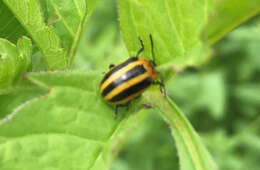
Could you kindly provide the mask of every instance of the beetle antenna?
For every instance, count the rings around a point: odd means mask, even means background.
[[[152,58],[153,60],[152,61],[154,65],[155,66],[156,66],[155,59],[154,50],[154,46],[152,36],[150,33],[149,36],[151,44],[151,48]]]
[[[144,49],[144,45],[142,40],[139,36],[138,38],[140,42],[141,46],[141,47],[137,53],[136,56],[137,59],[141,53]]]

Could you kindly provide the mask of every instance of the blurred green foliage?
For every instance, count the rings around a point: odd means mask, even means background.
[[[260,71],[259,47],[260,41],[260,17],[255,17],[245,24],[234,30],[223,39],[214,45],[212,52],[212,59],[202,67],[198,68],[188,68],[186,71],[179,74],[172,80],[167,83],[167,89],[169,94],[188,116],[189,119],[200,134],[216,161],[220,170],[227,170],[234,169],[238,170],[253,169],[258,169],[260,165],[260,138],[259,134],[260,126],[259,112],[260,108],[260,79],[259,75]],[[138,129],[130,139],[120,153],[113,164],[112,170],[154,170],[158,169],[163,170],[178,169],[178,159],[176,151],[167,126],[156,114],[151,113],[144,123]],[[118,57],[127,58],[127,51],[121,39],[118,22],[115,22],[117,17],[116,8],[114,1],[102,1],[98,6],[91,19],[82,39],[77,53],[75,59],[74,69],[81,69],[90,68],[105,71],[110,63],[117,63]],[[99,60],[99,66],[95,65]]]

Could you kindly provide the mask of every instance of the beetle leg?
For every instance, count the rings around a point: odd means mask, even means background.
[[[115,120],[117,118],[119,105],[117,105],[115,107],[114,114]]]
[[[161,81],[154,81],[153,84],[155,85],[159,85],[160,87],[160,91],[163,95],[165,98],[167,95],[164,83]]]
[[[110,70],[112,68],[116,66],[114,64],[110,64],[109,67]]]
[[[128,112],[129,108],[129,107],[131,103],[131,101],[129,101],[129,102],[125,104],[125,106]]]
[[[140,42],[141,46],[141,47],[137,53],[136,55],[137,59],[141,53],[141,51],[142,53],[144,49],[144,45],[142,40],[139,36],[138,38]]]
[[[127,110],[129,110],[129,108],[131,101],[129,101],[129,102],[123,105],[116,105],[114,109],[114,115],[116,120],[118,113],[118,108],[121,107],[126,107]]]
[[[143,104],[143,106],[145,109],[149,109],[153,107],[149,104]]]

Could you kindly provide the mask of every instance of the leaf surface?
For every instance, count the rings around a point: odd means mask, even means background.
[[[202,63],[207,59],[209,55],[207,46],[204,46],[199,36],[207,20],[209,13],[209,9],[211,9],[212,2],[207,0],[194,0],[190,1],[172,0],[165,0],[161,1],[157,0],[152,3],[148,0],[128,0],[122,1],[118,0],[120,22],[125,42],[129,52],[130,56],[135,56],[138,49],[140,49],[140,44],[137,37],[139,37],[144,40],[145,50],[144,56],[151,59],[149,34],[152,34],[154,40],[154,44],[156,61],[158,65],[173,65],[180,68],[190,65],[197,65]]]
[[[215,6],[215,8],[212,13],[208,23],[204,30],[203,35],[204,40],[209,44],[213,44],[214,43],[220,39],[226,34],[233,29],[250,18],[254,16],[259,14],[260,10],[260,1],[258,0],[252,0],[248,1],[242,0],[217,0]]]
[[[27,74],[26,77],[33,83],[41,88],[49,91],[47,94],[36,97],[21,105],[9,115],[0,121],[0,159],[0,169],[20,169],[18,170],[37,169],[92,169],[106,168],[109,162],[110,146],[118,147],[113,145],[113,139],[120,135],[120,133],[132,125],[125,122],[129,119],[123,119],[124,115],[115,119],[113,113],[114,111],[112,107],[106,104],[98,94],[97,77],[101,77],[101,75],[93,72],[51,72],[49,73],[35,73]]]

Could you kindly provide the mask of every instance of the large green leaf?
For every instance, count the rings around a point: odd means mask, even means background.
[[[31,65],[32,45],[30,39],[26,38],[27,37],[23,37],[18,40],[17,45],[18,46],[16,46],[10,42],[4,39],[0,39],[0,90],[4,88],[7,88],[12,85],[15,81],[21,77],[22,72],[26,72],[26,71],[30,70]]]
[[[129,119],[132,123],[127,123],[128,119],[123,119],[128,114],[124,114],[115,119],[113,108],[106,104],[98,94],[98,81],[96,77],[101,77],[102,74],[81,72],[56,72],[54,73],[33,73],[26,75],[29,80],[40,87],[49,91],[46,95],[36,97],[26,102],[18,107],[10,114],[0,121],[0,169],[17,169],[21,170],[36,169],[95,169],[99,170],[107,168],[111,162],[110,151],[111,147],[114,153],[117,149],[118,139],[115,144],[113,141],[123,132],[139,120],[133,118]]]
[[[74,0],[62,0],[54,1],[50,0],[38,2],[34,0],[22,0],[18,1],[14,0],[3,0],[4,4],[12,11],[14,17],[16,17],[25,30],[29,33],[31,37],[42,54],[45,62],[46,69],[49,70],[65,69],[69,67],[73,59],[74,54],[78,44],[82,31],[94,8],[97,2],[97,0],[88,1],[84,0],[72,1]]]
[[[203,37],[207,43],[212,44],[214,43],[220,39],[227,33],[236,27],[250,18],[260,13],[260,1],[258,0],[251,0],[247,1],[243,0],[217,0],[216,3],[215,8],[212,12],[211,17],[207,25],[204,30],[203,35]]]
[[[207,59],[209,55],[207,47],[201,42],[199,36],[207,20],[211,8],[212,2],[209,0],[193,0],[189,1],[177,0],[156,0],[152,2],[148,0],[123,0],[125,1],[118,0],[120,22],[123,35],[126,45],[131,56],[135,55],[137,50],[141,47],[137,37],[139,36],[143,39],[146,48],[144,57],[151,58],[150,47],[149,34],[152,34],[154,41],[156,60],[157,64],[162,65],[174,65],[179,68],[189,65],[197,65],[202,63]]]

